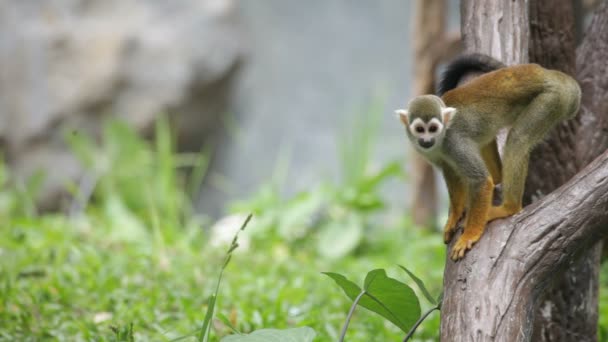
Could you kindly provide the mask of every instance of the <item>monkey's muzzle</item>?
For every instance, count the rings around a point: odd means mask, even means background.
[[[418,144],[423,148],[429,148],[433,146],[435,142],[435,139],[433,138],[426,140],[428,139],[422,139],[422,138],[418,140]]]

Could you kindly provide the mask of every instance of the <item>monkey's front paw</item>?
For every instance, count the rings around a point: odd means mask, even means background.
[[[477,241],[479,240],[480,236],[470,236],[466,234],[461,235],[452,248],[451,255],[451,260],[456,261],[463,258],[467,250],[470,250]]]

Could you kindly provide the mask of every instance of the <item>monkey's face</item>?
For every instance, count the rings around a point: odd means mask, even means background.
[[[423,150],[431,150],[441,141],[444,133],[444,126],[439,118],[434,117],[425,122],[422,118],[415,118],[407,128],[410,139],[415,144]]]
[[[447,107],[441,99],[434,95],[425,95],[414,98],[408,105],[408,109],[402,109],[395,111],[406,130],[408,137],[418,151],[429,156],[437,147],[441,145],[446,130],[451,122],[451,119],[456,112],[456,108]]]

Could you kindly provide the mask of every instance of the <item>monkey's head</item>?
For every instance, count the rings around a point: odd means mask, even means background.
[[[451,119],[456,112],[456,108],[447,107],[443,101],[438,96],[432,95],[424,95],[416,97],[410,101],[406,109],[400,109],[395,111],[398,117],[405,127],[409,139],[420,152],[424,153],[428,153],[432,151],[438,146],[440,146]]]

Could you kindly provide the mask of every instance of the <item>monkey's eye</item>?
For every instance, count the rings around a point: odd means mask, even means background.
[[[429,128],[429,132],[433,133],[437,132],[438,128],[438,126],[436,125],[431,125]]]
[[[424,128],[421,126],[416,126],[415,129],[416,132],[419,133],[424,133]]]

